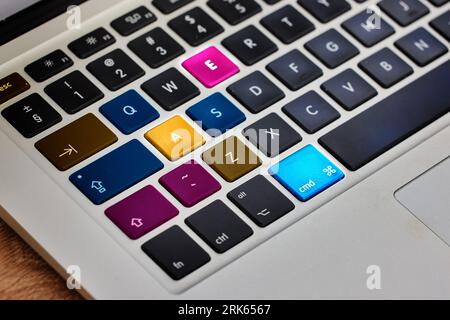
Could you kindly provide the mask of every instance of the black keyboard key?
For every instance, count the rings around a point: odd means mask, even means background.
[[[383,0],[377,4],[381,9],[399,24],[402,26],[406,26],[414,22],[425,15],[429,13],[429,9],[418,0]]]
[[[141,6],[137,8],[118,18],[111,23],[111,25],[117,32],[123,36],[127,36],[139,30],[155,21],[156,21],[156,16],[149,10],[145,6]]]
[[[38,82],[42,82],[52,77],[66,69],[70,67],[74,64],[71,58],[66,55],[63,51],[59,49],[55,51],[32,63],[25,67],[25,70],[28,75],[33,78],[34,81]]]
[[[145,82],[141,87],[144,91],[164,109],[168,111],[174,110],[174,109],[192,99],[200,94],[200,92],[198,88],[175,68],[171,68],[157,76]]]
[[[74,41],[68,45],[69,49],[80,59],[84,59],[94,54],[111,45],[117,41],[115,39],[108,31],[101,27]]]
[[[45,93],[51,97],[57,104],[69,114],[73,114],[85,108],[103,98],[104,94],[88,79],[79,71],[75,71],[49,85],[44,89]]]
[[[152,68],[157,68],[167,63],[185,52],[184,48],[180,45],[169,35],[162,29],[158,27],[132,41],[127,46],[148,65]]]
[[[294,100],[286,105],[282,109],[290,118],[309,134],[313,134],[339,118],[340,118],[340,114],[330,104],[314,91],[309,91],[309,92]]]
[[[269,64],[267,68],[269,71],[292,91],[296,91],[323,75],[322,70],[318,67],[298,50],[296,49],[288,53]]]
[[[257,113],[269,107],[285,97],[285,94],[263,74],[259,71],[256,71],[229,86],[227,90],[232,96],[248,109],[251,113]]]
[[[179,280],[196,270],[210,261],[210,256],[190,237],[178,226],[173,226],[145,243],[141,247],[144,252],[170,276],[173,280]]]
[[[222,44],[242,62],[247,65],[252,65],[268,56],[278,50],[278,47],[260,31],[255,27],[251,25],[224,39]]]
[[[155,0],[151,3],[156,7],[163,13],[165,14],[169,14],[184,6],[193,1],[193,0]]]
[[[270,114],[247,127],[243,131],[243,135],[262,152],[269,157],[274,157],[282,153],[300,142],[302,138],[299,133],[290,126],[278,115],[274,113],[270,113]]]
[[[277,3],[282,0],[264,0],[265,3],[272,5]]]
[[[415,133],[450,111],[450,91],[448,87],[448,82],[450,71],[450,60],[443,64],[370,108],[320,138],[319,143],[350,170],[355,171],[395,146]]]
[[[213,10],[231,25],[235,25],[249,18],[258,13],[262,10],[261,6],[253,0],[237,0],[233,1],[225,0],[209,0],[207,3]]]
[[[439,7],[443,5],[449,1],[450,0],[429,0],[432,4]]]
[[[395,44],[398,48],[419,66],[424,66],[430,63],[445,54],[448,50],[442,43],[422,27],[397,40]]]
[[[356,108],[377,95],[377,91],[360,76],[355,71],[348,69],[322,84],[321,88],[345,109],[350,111]]]
[[[342,25],[343,28],[350,33],[359,41],[366,47],[370,47],[376,44],[385,39],[391,35],[395,32],[393,28],[383,19],[374,11],[368,9],[345,21]]]
[[[223,253],[227,251],[252,235],[253,233],[252,229],[245,223],[220,200],[217,200],[189,217],[185,220],[186,224],[206,242],[212,249],[218,253]]]
[[[312,0],[298,0],[298,3],[320,21],[324,23],[328,22],[336,18],[351,9],[351,6],[344,0],[331,0],[326,1]]]
[[[359,63],[359,67],[384,88],[388,88],[394,85],[413,73],[413,69],[389,49],[385,48],[365,59]]]
[[[444,37],[449,41],[450,41],[450,10],[435,19],[430,22],[430,25]]]
[[[223,27],[220,25],[201,9],[196,7],[170,21],[169,26],[182,38],[188,43],[193,46],[197,46],[211,39],[224,31]]]
[[[88,64],[87,69],[101,82],[111,91],[115,91],[119,89],[141,77],[145,74],[144,70],[141,68],[120,49],[116,49],[108,54]]]
[[[292,211],[295,207],[295,205],[271,183],[266,178],[261,175],[258,175],[227,194],[227,197],[255,223],[261,227],[266,227],[283,216]]]
[[[287,44],[291,43],[315,29],[314,25],[294,8],[290,4],[278,10],[271,14],[261,20],[261,24],[273,34],[281,41]]]
[[[62,120],[61,115],[55,110],[37,93],[34,93],[29,96],[15,103],[2,111],[3,117],[18,131],[26,138],[31,138],[44,131]]]
[[[311,53],[324,63],[327,67],[331,68],[335,68],[359,54],[359,50],[345,38],[339,33],[335,29],[331,29],[306,43],[305,46]]]

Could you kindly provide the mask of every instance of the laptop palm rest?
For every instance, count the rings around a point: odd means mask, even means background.
[[[450,156],[421,175],[403,187],[398,190],[395,194],[396,199],[423,223],[445,242],[450,246]]]

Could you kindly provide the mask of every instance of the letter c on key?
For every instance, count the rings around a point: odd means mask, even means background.
[[[320,112],[317,110],[313,110],[313,106],[311,105],[307,106],[306,109],[307,113],[314,116],[318,114]]]

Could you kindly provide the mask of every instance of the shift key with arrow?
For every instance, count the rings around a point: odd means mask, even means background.
[[[117,136],[110,130],[95,116],[89,113],[44,138],[36,143],[35,146],[58,170],[65,171],[109,146],[117,141]]]

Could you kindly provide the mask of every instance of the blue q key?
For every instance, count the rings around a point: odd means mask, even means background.
[[[301,201],[305,202],[339,181],[344,178],[344,173],[329,160],[312,145],[307,146],[270,168],[269,173]]]
[[[131,141],[114,150],[78,171],[72,174],[69,178],[72,183],[87,197],[95,204],[100,204],[106,201],[163,168],[163,163],[159,160],[141,143],[137,140],[131,140]]]
[[[159,114],[145,99],[134,90],[129,90],[116,98],[106,103],[100,108],[100,112],[124,134],[129,134],[141,128],[151,122],[159,118]]]

